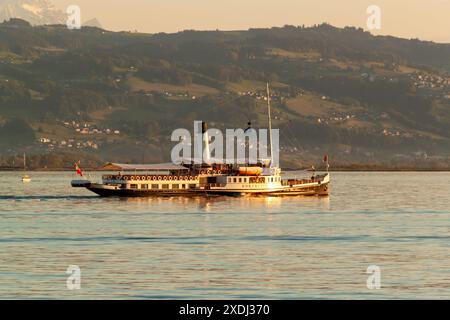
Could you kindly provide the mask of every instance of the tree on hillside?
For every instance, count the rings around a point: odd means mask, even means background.
[[[32,144],[35,140],[35,134],[32,128],[28,124],[24,119],[15,118],[6,122],[0,129],[0,144],[9,146],[26,145]]]

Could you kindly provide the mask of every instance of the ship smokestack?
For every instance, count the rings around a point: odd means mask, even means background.
[[[208,126],[206,122],[202,122],[202,129],[203,139],[205,147],[204,149],[203,158],[205,163],[210,164],[210,152],[209,143]]]

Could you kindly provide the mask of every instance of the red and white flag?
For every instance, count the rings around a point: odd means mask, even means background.
[[[75,166],[76,174],[81,176],[82,177],[83,177],[83,173],[81,169],[79,167],[77,163],[75,163]]]

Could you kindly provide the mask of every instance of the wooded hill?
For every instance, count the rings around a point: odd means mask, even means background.
[[[193,129],[193,120],[205,120],[217,128],[243,128],[249,120],[255,128],[266,127],[264,92],[265,83],[270,82],[273,89],[274,126],[281,129],[282,164],[289,167],[303,167],[320,160],[326,152],[337,165],[376,164],[445,167],[449,164],[450,130],[450,45],[372,35],[357,28],[336,28],[327,24],[310,27],[286,26],[282,28],[252,29],[245,31],[186,31],[174,34],[148,34],[108,31],[95,28],[69,30],[63,26],[31,26],[25,21],[14,19],[0,25],[0,165],[7,166],[24,151],[30,155],[30,165],[35,167],[70,166],[73,157],[79,157],[93,165],[106,161],[148,162],[169,160],[171,147],[170,134],[176,128]]]

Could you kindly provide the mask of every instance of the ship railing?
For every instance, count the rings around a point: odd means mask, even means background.
[[[321,179],[317,179],[317,177],[314,179],[294,179],[282,180],[282,185],[284,186],[301,185],[314,184],[319,183],[323,180]]]
[[[129,175],[102,175],[102,179],[106,181],[118,181],[125,182],[130,181],[137,182],[141,181],[150,182],[160,182],[183,181],[193,181],[198,180],[198,176],[190,175],[145,175],[131,174]]]

